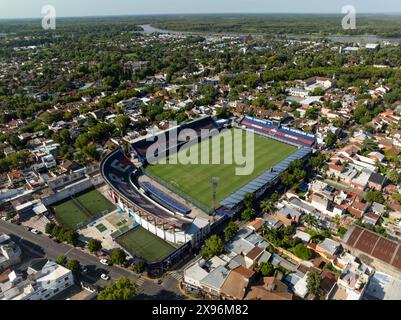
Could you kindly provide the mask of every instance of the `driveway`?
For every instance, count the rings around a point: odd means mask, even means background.
[[[10,235],[20,245],[22,250],[29,253],[34,256],[47,258],[54,260],[60,255],[64,255],[71,259],[78,260],[82,266],[86,266],[90,272],[82,276],[83,280],[103,287],[107,286],[108,282],[99,279],[100,274],[104,272],[108,273],[113,281],[115,281],[122,277],[126,277],[135,281],[139,285],[138,298],[151,299],[158,299],[162,297],[165,299],[183,299],[178,295],[179,290],[176,286],[178,283],[166,277],[166,283],[158,284],[152,281],[139,277],[134,273],[126,269],[121,268],[117,266],[105,266],[101,264],[98,258],[86,252],[82,249],[76,248],[66,244],[56,242],[44,235],[35,235],[28,231],[23,227],[8,222],[0,221],[0,233],[5,233]]]

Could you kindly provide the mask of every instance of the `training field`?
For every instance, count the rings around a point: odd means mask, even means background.
[[[177,249],[171,245],[155,235],[141,227],[137,227],[121,236],[117,240],[125,249],[133,255],[140,257],[149,263],[156,262],[161,260],[169,255]]]
[[[94,190],[87,192],[76,197],[74,198],[77,200],[83,205],[95,216],[105,211],[111,211],[115,209],[116,207],[105,198],[105,197],[95,190]]]
[[[71,200],[67,201],[59,204],[52,207],[53,211],[55,214],[58,222],[64,227],[69,229],[73,229],[77,225],[86,222],[90,223],[90,218],[79,208]]]
[[[66,228],[74,229],[76,226],[88,223],[92,221],[96,218],[107,213],[116,208],[111,203],[98,192],[95,190],[86,192],[76,196],[74,199],[70,198],[67,200],[52,206],[53,211],[58,221]]]
[[[254,170],[250,175],[240,176],[235,174],[235,169],[239,166],[236,164],[179,164],[158,164],[148,166],[147,171],[150,175],[164,182],[172,190],[182,194],[206,211],[210,211],[213,206],[213,199],[211,181],[213,177],[219,177],[219,184],[217,190],[217,201],[219,202],[257,177],[270,168],[286,158],[296,151],[298,148],[254,134]],[[197,145],[179,152],[188,154],[194,150],[198,150],[200,160],[201,150],[209,149],[210,160],[213,153],[220,152],[221,163],[223,163],[224,155],[224,151],[222,135],[232,135],[233,131],[241,129],[231,129],[233,130],[212,138],[210,142],[204,141]],[[242,143],[243,155],[246,155],[246,142],[245,131],[240,130],[243,132],[242,137]],[[221,141],[221,148],[216,142],[217,147],[213,147],[213,141],[217,139]],[[233,144],[238,144],[240,137],[237,137]]]

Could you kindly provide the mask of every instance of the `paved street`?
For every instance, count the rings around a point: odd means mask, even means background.
[[[127,277],[136,281],[139,286],[138,299],[181,299],[177,279],[166,276],[165,280],[161,285],[154,282],[140,278],[132,272],[116,266],[105,266],[100,263],[98,258],[80,249],[72,247],[66,244],[56,242],[44,235],[37,235],[33,234],[21,226],[2,221],[0,221],[0,233],[5,233],[11,235],[15,241],[19,244],[24,252],[28,252],[30,256],[39,257],[44,257],[55,260],[59,255],[64,255],[71,259],[75,259],[80,261],[81,265],[88,267],[89,273],[83,276],[84,280],[103,287],[109,283],[99,279],[100,273],[107,272],[114,281],[122,277]]]

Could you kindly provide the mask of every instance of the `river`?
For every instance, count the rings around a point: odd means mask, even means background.
[[[380,42],[401,43],[401,38],[387,38],[371,36],[327,36],[325,37],[313,35],[293,35],[289,34],[285,36],[289,39],[313,39],[311,40],[327,39],[333,42],[368,42],[375,43]],[[246,37],[250,34],[242,34],[238,33],[234,34],[230,33],[220,33],[206,32],[184,31],[180,31],[168,30],[156,28],[149,24],[141,25],[139,26],[143,28],[143,33],[149,34],[154,33],[168,34],[183,35],[199,35],[222,36],[242,37]],[[254,34],[257,36],[263,36],[263,34]]]

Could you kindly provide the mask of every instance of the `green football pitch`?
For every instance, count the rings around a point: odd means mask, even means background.
[[[98,192],[95,189],[76,196],[72,199],[67,200],[52,206],[53,211],[58,221],[66,228],[72,229],[79,225],[91,222],[97,217],[101,215],[110,212],[116,207],[111,203]]]
[[[224,153],[223,136],[234,136],[231,157],[235,146],[242,141],[242,154],[246,155],[246,140],[245,131],[238,129],[233,129],[210,139],[210,141],[204,141],[199,144],[178,152],[178,157],[183,153],[188,156],[191,152],[198,152],[198,164],[173,164],[169,163],[165,164],[160,163],[148,166],[147,170],[148,174],[164,184],[170,189],[182,195],[204,210],[209,211],[213,208],[213,196],[211,182],[213,177],[217,177],[219,180],[216,197],[219,202],[257,177],[264,172],[289,156],[297,150],[295,147],[267,138],[254,134],[254,169],[252,173],[248,175],[236,175],[235,169],[239,167],[233,160],[233,164],[224,164]],[[213,154],[220,153],[221,164],[199,164],[202,152],[209,149],[209,161]],[[243,134],[239,136],[233,134],[234,130],[241,131]]]
[[[176,250],[176,248],[157,236],[148,231],[141,227],[138,227],[134,229],[117,238],[118,243],[119,243],[130,253],[143,259],[149,263],[156,262],[161,260],[169,255]]]

